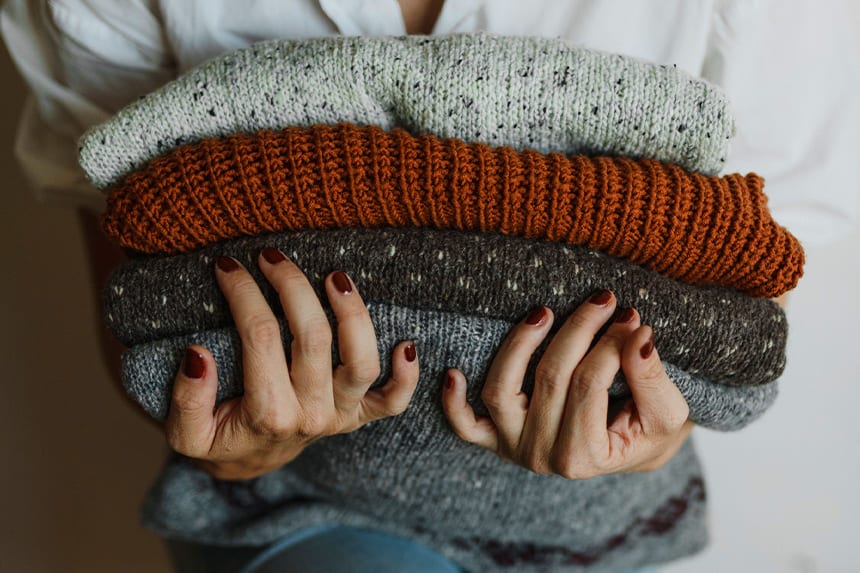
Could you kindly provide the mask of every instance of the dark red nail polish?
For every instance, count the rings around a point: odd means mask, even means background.
[[[416,349],[414,343],[410,343],[405,347],[404,352],[405,357],[408,362],[414,362],[416,358],[417,354]]]
[[[635,316],[635,312],[632,307],[628,307],[623,309],[614,322],[619,323],[628,323],[632,321]]]
[[[271,247],[265,247],[261,252],[264,259],[270,264],[277,264],[285,261],[286,257],[281,251],[275,248]]]
[[[541,307],[531,312],[525,320],[526,324],[538,326],[537,325],[542,325],[545,320],[547,315],[547,311],[546,307]]]
[[[188,378],[195,379],[199,379],[204,376],[206,367],[205,361],[202,354],[199,353],[188,347],[183,362],[183,373]]]
[[[640,354],[643,359],[648,359],[651,355],[654,349],[654,338],[652,334],[648,341],[640,348]]]
[[[225,272],[232,272],[239,269],[240,265],[233,258],[225,256],[219,256],[216,262],[219,269]]]
[[[448,373],[445,385],[446,390],[452,390],[454,386],[455,382],[455,379],[453,375],[454,374]]]
[[[333,274],[332,279],[333,283],[336,289],[343,294],[348,294],[352,292],[353,288],[351,282],[346,273],[341,271],[337,271]]]
[[[612,295],[611,291],[605,289],[600,291],[599,291],[590,297],[588,302],[595,305],[599,306],[603,306],[607,304],[611,301],[613,295]]]

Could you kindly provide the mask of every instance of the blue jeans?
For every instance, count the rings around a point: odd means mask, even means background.
[[[225,547],[175,541],[169,541],[168,545],[177,573],[336,573],[340,572],[359,573],[463,573],[455,564],[440,554],[418,543],[389,534],[351,527],[331,525],[309,528],[265,547]],[[632,573],[655,573],[644,569]]]
[[[462,573],[456,565],[440,554],[416,542],[384,533],[344,526],[320,526],[307,529],[265,547],[224,547],[173,541],[167,542],[177,573],[334,573],[342,571],[353,573],[397,573],[407,571],[411,573]]]

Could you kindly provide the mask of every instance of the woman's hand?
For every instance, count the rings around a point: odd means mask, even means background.
[[[481,396],[491,417],[477,416],[466,400],[466,382],[461,372],[451,369],[443,396],[443,406],[454,431],[463,439],[490,449],[503,458],[541,474],[557,474],[570,479],[585,479],[603,474],[654,470],[666,463],[680,448],[694,425],[688,419],[689,409],[683,397],[665,373],[654,346],[652,329],[641,325],[636,310],[626,308],[592,347],[595,336],[612,315],[617,302],[609,291],[599,291],[573,313],[554,336],[537,366],[531,399],[520,389],[530,358],[547,334],[553,320],[552,311],[542,306],[514,328],[502,344],[489,370]],[[633,397],[611,416],[608,389],[620,367],[623,371]]]
[[[295,458],[307,445],[324,436],[352,431],[373,420],[400,414],[406,409],[418,382],[419,370],[414,344],[402,341],[392,352],[392,376],[383,387],[368,389],[381,373],[375,334],[368,311],[350,279],[340,271],[327,276],[325,286],[336,320],[341,364],[332,369],[332,332],[320,302],[303,273],[277,249],[266,248],[259,257],[260,268],[277,291],[293,338],[290,365],[286,359],[278,323],[252,276],[234,259],[221,256],[217,262],[216,278],[228,302],[243,345],[244,395],[215,406],[217,385],[216,365],[211,354],[201,346],[190,346],[176,378],[165,430],[168,442],[175,451],[195,459],[204,470],[220,479],[248,479],[274,470]]]

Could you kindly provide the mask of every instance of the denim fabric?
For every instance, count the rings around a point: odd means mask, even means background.
[[[321,526],[308,529],[265,547],[226,547],[169,540],[168,545],[177,573],[336,573],[340,571],[355,573],[461,573],[459,568],[439,553],[407,539],[379,532],[344,526]]]
[[[319,526],[306,530],[265,547],[227,547],[169,540],[168,545],[177,573],[336,573],[340,572],[365,573],[464,573],[454,563],[429,548],[404,538],[363,529],[341,526]],[[629,573],[658,573],[655,568],[634,570]]]

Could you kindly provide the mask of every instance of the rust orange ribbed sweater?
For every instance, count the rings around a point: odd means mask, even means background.
[[[734,287],[751,295],[775,297],[793,288],[802,274],[803,252],[797,240],[770,217],[762,179],[755,174],[712,177],[689,173],[678,167],[652,160],[543,154],[425,136],[343,124],[211,139],[177,148],[124,179],[110,194],[102,225],[109,236],[123,246],[149,253],[182,253],[223,239],[272,231],[311,228],[413,226],[475,230],[587,245],[691,284],[719,284]]]

